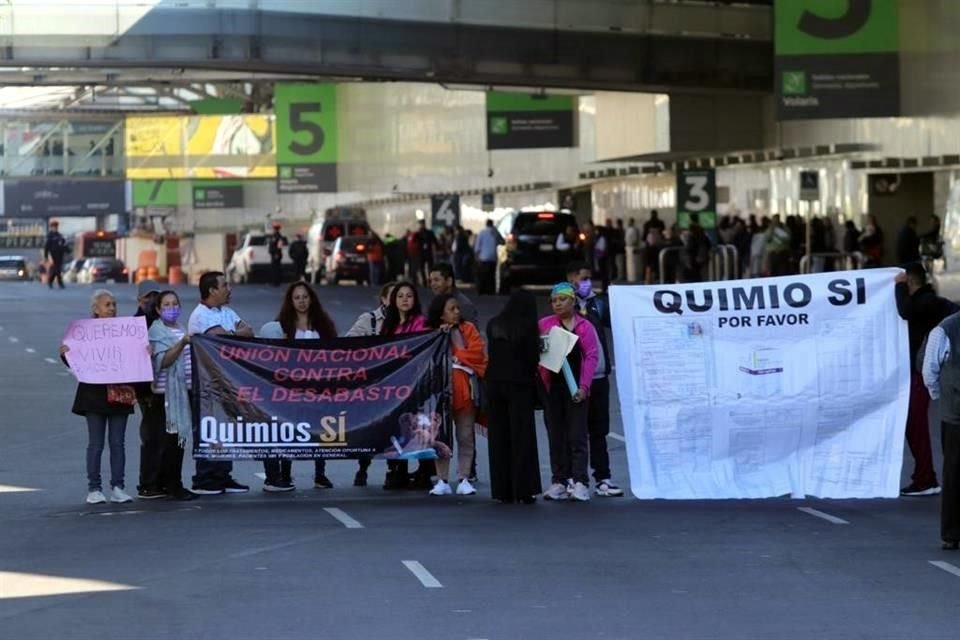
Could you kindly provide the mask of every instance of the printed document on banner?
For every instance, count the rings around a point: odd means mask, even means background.
[[[611,289],[612,322],[619,390],[633,494],[640,498],[698,499],[792,497],[865,498],[898,496],[910,378],[907,325],[897,314],[894,293],[895,268],[708,283],[647,286],[616,286]]]

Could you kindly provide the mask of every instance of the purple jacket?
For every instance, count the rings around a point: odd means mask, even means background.
[[[599,358],[599,340],[595,329],[590,321],[575,313],[573,331],[579,339],[575,348],[581,349],[582,357],[579,378],[579,386],[589,391],[593,380]],[[546,335],[555,326],[563,327],[558,317],[554,315],[550,315],[539,320],[539,330],[541,335]],[[538,371],[544,384],[548,390],[550,386],[551,372],[541,366]]]

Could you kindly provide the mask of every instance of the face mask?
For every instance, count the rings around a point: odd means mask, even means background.
[[[582,298],[586,298],[590,296],[593,291],[592,287],[592,283],[590,279],[585,279],[580,281],[577,287],[577,293],[578,297]]]
[[[169,323],[175,323],[180,315],[180,308],[176,307],[164,309],[160,313],[160,317],[165,321]]]

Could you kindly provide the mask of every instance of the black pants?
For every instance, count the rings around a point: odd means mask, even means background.
[[[587,421],[589,445],[589,457],[594,479],[598,483],[603,480],[609,480],[611,476],[607,439],[610,429],[609,402],[609,378],[593,379],[588,403],[588,414]]]
[[[315,478],[325,474],[326,464],[326,459],[315,459]],[[358,458],[358,471],[366,471],[371,464],[372,458],[368,457]]]
[[[161,463],[166,433],[165,420],[164,397],[151,394],[140,399],[139,404],[142,416],[140,427],[140,467],[138,491],[157,491],[165,489],[161,481]]]
[[[544,406],[553,483],[566,484],[569,479],[585,484],[589,484],[588,469],[588,457],[587,402],[574,403],[565,381],[555,379],[546,393]]]
[[[495,270],[497,262],[485,261],[481,261],[477,263],[477,291],[478,295],[496,295]]]
[[[271,259],[272,283],[275,286],[279,286],[282,282],[282,259]]]
[[[295,262],[296,280],[304,280],[306,273],[306,260],[297,260]]]
[[[53,262],[49,268],[48,279],[48,284],[49,288],[53,288],[53,284],[55,280],[58,282],[60,288],[64,288],[62,273],[62,263]]]
[[[488,448],[492,498],[507,502],[513,502],[542,493],[535,423],[535,386],[489,381],[487,385],[487,397],[489,409]]]
[[[161,490],[171,495],[183,489],[182,478],[182,468],[184,449],[178,444],[179,434],[166,432],[166,418],[164,406],[164,397],[160,395],[153,395],[141,405],[144,417],[141,427],[141,453],[140,490]]]
[[[942,492],[941,499],[941,539],[946,542],[960,542],[960,424],[942,422],[941,426],[942,446],[944,458],[943,469],[941,479]]]

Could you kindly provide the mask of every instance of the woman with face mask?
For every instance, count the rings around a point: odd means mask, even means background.
[[[109,440],[111,480],[110,502],[125,503],[133,500],[124,490],[125,454],[125,432],[128,416],[132,414],[135,398],[133,387],[123,385],[91,384],[78,382],[72,413],[86,418],[89,437],[86,458],[86,465],[88,481],[88,494],[86,500],[87,504],[101,504],[108,501],[102,490],[100,467],[105,440]],[[91,317],[96,319],[103,318],[115,318],[117,314],[116,300],[112,293],[102,288],[94,292],[91,298]],[[60,345],[60,358],[69,366],[67,359],[68,346]]]
[[[277,319],[264,325],[258,334],[260,338],[295,340],[330,339],[337,337],[336,327],[320,302],[314,290],[307,283],[297,282],[290,285],[285,294]],[[264,460],[265,483],[263,489],[267,492],[289,492],[295,489],[292,479],[292,460],[279,458]],[[314,488],[325,489],[333,488],[333,484],[325,475],[325,459],[315,459]],[[369,459],[359,460],[360,469],[355,478],[355,486],[365,486]]]
[[[163,491],[155,491],[160,495],[146,494],[141,489],[141,496],[148,499],[164,497],[184,501],[194,499],[195,495],[182,485],[182,466],[184,451],[192,433],[192,421],[190,397],[192,378],[190,347],[190,337],[179,324],[181,310],[179,297],[173,290],[160,292],[157,305],[158,318],[150,327],[149,338],[153,353],[154,381],[152,390],[159,401],[151,403],[147,410],[156,414],[154,418],[157,423],[165,425],[165,435],[159,442],[159,450],[152,453],[159,461],[159,478]]]
[[[449,333],[453,367],[452,376],[452,405],[458,456],[458,484],[456,490],[457,495],[472,495],[477,492],[469,480],[475,445],[475,429],[477,413],[478,390],[487,368],[487,357],[482,336],[472,323],[461,320],[459,305],[454,294],[441,294],[434,298],[429,309],[428,324],[431,328],[440,329]],[[439,458],[436,463],[438,479],[431,490],[429,495],[440,496],[451,495],[453,491],[448,482],[450,458]]]
[[[539,320],[539,332],[545,338],[553,327],[559,327],[576,335],[578,340],[566,359],[578,389],[572,394],[563,375],[539,366],[540,377],[545,391],[545,418],[548,435],[552,477],[552,486],[543,494],[546,500],[564,500],[570,498],[580,501],[589,501],[587,403],[599,357],[598,337],[593,325],[576,311],[576,292],[572,284],[565,282],[555,285],[551,292],[552,314]]]

